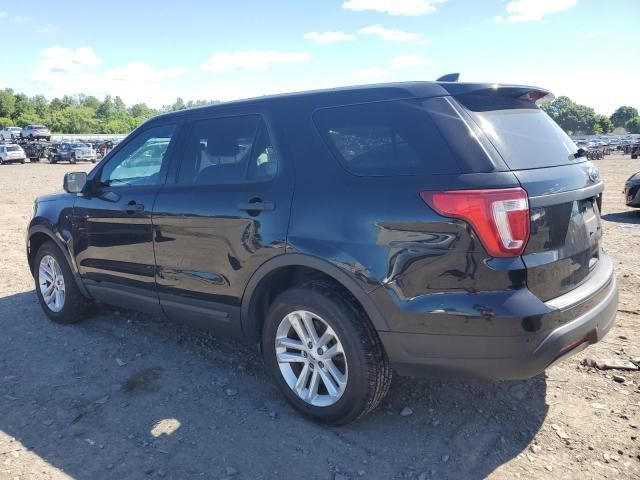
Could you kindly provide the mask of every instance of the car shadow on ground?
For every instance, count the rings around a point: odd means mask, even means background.
[[[640,224],[640,210],[632,210],[628,211],[610,213],[606,214],[601,217],[604,220],[617,223],[634,224]]]
[[[395,378],[389,396],[380,408],[353,425],[334,429],[309,422],[291,409],[268,377],[256,349],[162,320],[129,312],[104,309],[93,318],[74,326],[55,325],[47,320],[31,291],[0,298],[0,441],[0,455],[7,448],[5,435],[14,438],[13,449],[25,448],[45,462],[75,478],[225,478],[333,478],[339,474],[349,478],[419,478],[454,478],[481,479],[522,452],[535,436],[547,415],[545,376],[526,381],[489,383],[448,379]],[[4,455],[3,469],[14,473],[27,454],[18,450],[18,454]],[[399,415],[404,406],[411,409],[411,415]]]

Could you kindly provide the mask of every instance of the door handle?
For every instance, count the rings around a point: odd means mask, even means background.
[[[240,203],[237,209],[250,212],[253,211],[270,211],[275,209],[275,205],[273,202],[253,201],[244,203]]]
[[[128,204],[122,207],[122,211],[127,212],[125,213],[131,214],[144,211],[144,206],[143,204],[139,204],[132,201]]]

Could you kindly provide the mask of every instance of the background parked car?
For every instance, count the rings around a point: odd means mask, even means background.
[[[12,141],[20,138],[21,128],[17,127],[6,127],[0,130],[0,139],[6,141]]]
[[[32,140],[44,139],[50,142],[51,135],[49,130],[46,126],[37,124],[34,124],[26,126],[21,130],[20,138]]]
[[[640,172],[633,174],[626,182],[624,192],[626,205],[631,207],[640,208]]]
[[[49,157],[49,153],[51,146],[49,143],[41,142],[27,142],[20,145],[31,162],[38,162],[43,159],[47,159]]]
[[[0,145],[0,165],[5,163],[14,162],[19,162],[23,164],[25,163],[26,157],[24,150],[18,145],[12,144],[7,145]]]
[[[49,158],[50,163],[56,163],[60,161],[68,161],[73,164],[80,160],[90,161],[95,164],[97,157],[96,152],[89,145],[82,143],[73,143],[63,142],[57,147],[55,151],[51,153]]]

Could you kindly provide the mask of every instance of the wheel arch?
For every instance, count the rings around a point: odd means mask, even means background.
[[[52,241],[62,253],[69,266],[75,281],[80,291],[85,297],[90,298],[89,294],[81,280],[78,271],[77,266],[66,243],[63,238],[60,238],[44,225],[33,225],[29,230],[27,246],[27,255],[30,271],[34,276],[35,262],[35,258],[40,247],[47,241]]]
[[[268,302],[272,288],[272,282],[276,284],[276,291],[273,296],[291,286],[291,277],[295,279],[297,273],[304,272],[305,278],[328,278],[346,290],[360,305],[377,331],[387,331],[388,327],[378,308],[370,297],[355,280],[337,266],[325,260],[302,254],[284,254],[267,261],[253,274],[244,291],[241,306],[241,324],[244,335],[253,340],[259,341],[261,335],[263,320],[260,316],[260,311],[268,308]],[[286,277],[289,283],[282,284],[283,277]]]

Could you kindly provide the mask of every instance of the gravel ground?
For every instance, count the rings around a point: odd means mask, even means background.
[[[603,209],[606,248],[614,256],[622,295],[616,324],[605,340],[529,381],[486,383],[446,379],[419,380],[395,377],[389,396],[379,409],[355,425],[329,429],[304,420],[291,409],[266,374],[259,355],[250,348],[161,320],[129,312],[105,309],[83,324],[67,327],[49,322],[37,303],[24,252],[24,234],[35,196],[59,189],[63,173],[91,165],[33,164],[0,166],[0,260],[3,270],[0,281],[0,479],[33,478],[133,479],[146,478],[310,478],[314,479],[409,478],[640,478],[640,373],[593,369],[580,365],[584,358],[636,359],[640,356],[640,212],[625,208],[621,192],[625,179],[640,168],[640,161],[614,155],[597,163],[607,184]]]

